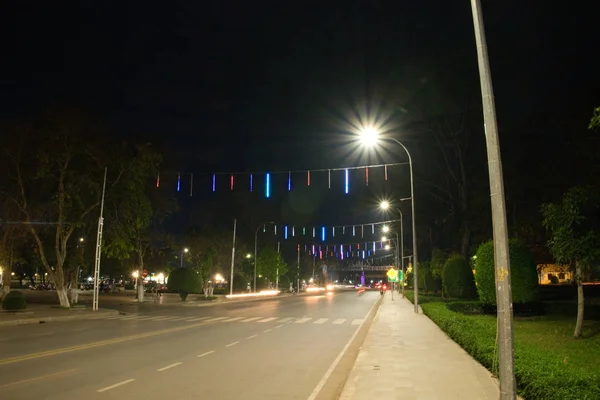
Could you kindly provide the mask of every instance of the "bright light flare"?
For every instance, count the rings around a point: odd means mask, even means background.
[[[365,146],[372,147],[376,145],[378,141],[379,135],[379,131],[376,127],[372,126],[367,126],[362,128],[359,132],[359,136],[361,141]]]
[[[258,293],[248,293],[240,294],[226,295],[225,297],[228,299],[240,298],[255,297],[262,297],[275,296],[281,293],[280,292],[279,290],[266,290]]]
[[[334,286],[330,284],[329,283],[326,287],[327,291],[332,291],[334,290]]]
[[[380,207],[381,210],[388,210],[390,207],[390,202],[385,200],[381,202],[379,207]],[[389,229],[389,227],[387,227],[388,231]],[[384,230],[384,232],[388,232],[386,231]],[[385,230],[386,227],[384,227]]]
[[[306,287],[306,292],[321,292],[326,290],[325,288],[321,287],[308,287],[307,289]]]
[[[385,248],[385,250],[389,250],[390,249],[390,245],[386,245]]]

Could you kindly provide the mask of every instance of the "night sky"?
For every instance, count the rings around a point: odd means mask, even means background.
[[[153,140],[165,155],[165,168],[198,174],[219,171],[263,171],[342,167],[358,162],[348,157],[348,122],[368,107],[394,117],[397,136],[425,163],[417,135],[408,128],[419,104],[429,104],[432,109],[447,98],[480,106],[479,81],[470,5],[468,0],[350,1],[308,2],[306,6],[284,2],[219,1],[109,2],[4,1],[0,15],[0,30],[3,53],[0,78],[0,117],[6,118],[38,112],[51,104],[74,103],[85,107],[109,123],[117,136]],[[508,168],[549,158],[557,160],[547,168],[565,168],[561,154],[568,152],[574,137],[584,135],[594,106],[600,105],[597,16],[599,8],[582,2],[512,1],[483,2],[503,153]],[[316,216],[324,218],[330,214],[335,197],[316,199]],[[400,152],[373,162],[405,162]],[[382,218],[347,214],[333,218],[332,223],[355,218]],[[538,171],[520,171],[530,180],[539,180]],[[278,219],[288,216],[283,205]],[[388,189],[384,187],[371,189],[377,194]],[[555,174],[555,169],[545,169],[542,174]],[[484,147],[472,150],[485,155]],[[308,219],[294,214],[289,219]]]

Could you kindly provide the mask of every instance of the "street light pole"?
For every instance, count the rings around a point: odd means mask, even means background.
[[[260,228],[265,226],[267,224],[271,224],[275,223],[271,221],[258,225],[255,231],[254,255],[254,266],[253,287],[253,292],[256,293],[257,277],[257,262],[258,236],[258,232]]]
[[[402,283],[401,281],[402,289],[402,296],[404,299],[404,285],[405,281],[404,260],[404,249],[403,245],[404,241],[403,230],[403,215],[400,209],[397,210],[400,212],[400,249],[401,253],[400,260],[402,271]]]
[[[413,255],[413,276],[414,298],[414,312],[419,313],[418,292],[418,257],[417,246],[416,219],[415,206],[414,183],[413,164],[411,155],[407,148],[399,141],[393,138],[384,138],[394,142],[401,146],[407,154],[409,162],[410,184],[410,191],[411,193],[410,198],[411,202],[412,222]],[[404,201],[409,199],[400,199]]]
[[[500,400],[516,400],[516,382],[514,372],[513,321],[510,262],[508,244],[508,234],[501,157],[491,74],[484,26],[480,0],[471,0],[475,36],[477,48],[479,70],[488,161],[493,230],[497,311],[497,325],[499,353],[499,368]]]
[[[237,219],[234,219],[233,235],[232,244],[231,266],[230,269],[230,295],[234,294],[233,293],[234,270],[235,260],[235,251],[236,237],[237,223]]]

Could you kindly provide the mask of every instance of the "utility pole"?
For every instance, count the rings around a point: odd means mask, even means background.
[[[297,293],[301,292],[300,291],[299,281],[300,267],[300,246],[298,243],[297,252]]]
[[[278,290],[279,278],[279,269],[277,265],[276,274],[276,285],[275,289]],[[279,241],[277,245],[278,262],[279,264],[280,248],[280,243]]]
[[[103,213],[105,193],[106,182],[107,176],[107,168],[105,168],[101,201],[101,206],[97,232],[97,238],[95,258],[94,277],[93,307],[92,308],[93,311],[98,311],[99,284],[100,273],[101,251],[102,243],[103,221]]]
[[[234,219],[233,236],[232,252],[231,261],[230,282],[230,295],[234,294],[233,293],[234,272],[235,256],[236,231],[237,221],[238,220]]]
[[[501,157],[493,89],[486,39],[480,0],[471,0],[475,37],[476,41],[482,98],[489,174],[493,230],[497,310],[499,361],[500,400],[516,400],[516,383],[514,371],[513,326],[513,316],[511,282],[511,278],[506,211],[504,188]]]

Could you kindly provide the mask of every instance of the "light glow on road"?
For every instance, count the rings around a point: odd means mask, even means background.
[[[321,292],[326,290],[325,288],[321,287],[308,287],[307,289],[306,287],[306,292]]]
[[[262,297],[273,296],[277,295],[281,293],[279,290],[266,290],[258,293],[246,293],[240,294],[226,295],[225,297],[229,299],[234,298],[256,297]]]

